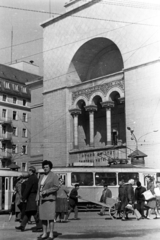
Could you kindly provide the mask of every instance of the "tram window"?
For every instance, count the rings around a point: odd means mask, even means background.
[[[160,181],[160,173],[157,173],[157,181]]]
[[[90,173],[86,172],[88,173],[84,172],[86,173],[80,172],[74,172],[72,173],[71,174],[71,184],[74,185],[77,183],[78,184],[81,186],[93,186],[93,173]]]
[[[128,173],[118,173],[118,181],[124,180],[125,184],[126,183],[131,179],[134,179],[134,185],[136,185],[136,184],[139,179],[139,174],[137,173],[132,173],[126,172]]]
[[[116,177],[116,173],[101,173],[99,172],[95,174],[95,184],[98,186],[104,186],[102,185],[106,184],[110,186],[114,186],[117,185]]]

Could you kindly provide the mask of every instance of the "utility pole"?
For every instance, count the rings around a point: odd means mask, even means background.
[[[12,25],[11,36],[11,65],[12,63],[12,58],[13,44],[13,27]]]
[[[49,0],[49,17],[52,17],[51,10],[51,0]]]

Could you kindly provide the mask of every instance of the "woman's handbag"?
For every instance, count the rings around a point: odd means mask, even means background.
[[[148,190],[142,193],[144,196],[145,200],[149,200],[154,198],[155,197],[150,190]]]

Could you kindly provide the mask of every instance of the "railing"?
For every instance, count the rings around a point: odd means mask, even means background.
[[[0,124],[4,124],[3,125],[7,124],[11,124],[12,123],[12,119],[10,118],[0,118]]]
[[[11,156],[11,151],[7,150],[3,151],[2,149],[1,156],[3,158],[11,158],[12,154]]]
[[[12,134],[7,132],[5,134],[1,133],[3,134],[0,134],[0,140],[5,141],[11,141],[12,139]]]

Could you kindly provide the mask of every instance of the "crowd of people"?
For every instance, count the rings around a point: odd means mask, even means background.
[[[74,220],[79,220],[78,215],[78,198],[80,198],[78,192],[79,188],[79,184],[76,184],[69,194],[69,189],[65,186],[62,177],[52,172],[52,162],[46,160],[42,162],[42,167],[44,170],[44,174],[40,176],[39,181],[36,175],[36,169],[32,166],[29,168],[28,177],[20,177],[17,181],[14,187],[14,192],[12,197],[11,214],[9,220],[14,213],[16,217],[15,220],[20,222],[20,226],[16,227],[16,230],[24,231],[26,226],[30,221],[33,216],[35,220],[36,226],[33,230],[35,232],[43,232],[37,239],[46,239],[50,240],[54,239],[53,233],[54,227],[54,223],[58,221],[62,223],[68,222],[68,219],[72,211],[74,212]],[[118,199],[116,206],[116,214],[120,216],[123,222],[128,219],[128,214],[131,210],[135,213],[137,220],[145,218],[150,219],[150,215],[153,209],[158,219],[160,216],[158,209],[160,204],[160,200],[155,197],[155,192],[154,179],[151,175],[146,177],[147,183],[147,189],[141,185],[141,184],[138,180],[136,190],[134,190],[133,186],[135,182],[131,178],[126,184],[123,179],[119,182]],[[109,199],[112,199],[112,192],[105,183],[99,205],[102,203],[102,207],[99,215],[105,215],[105,205]],[[147,201],[145,200],[144,193],[148,190],[150,190],[154,197]],[[160,183],[156,181],[156,187],[160,188]],[[47,231],[49,227],[49,236]]]
[[[42,162],[42,167],[44,170],[44,174],[40,176],[39,181],[36,175],[36,170],[32,165],[29,169],[27,178],[23,176],[19,178],[15,184],[14,188],[14,192],[12,197],[11,212],[9,219],[9,221],[14,213],[16,217],[15,220],[20,222],[20,226],[14,228],[20,231],[24,231],[26,226],[30,221],[32,216],[35,218],[36,226],[33,230],[33,232],[43,232],[38,238],[39,240],[44,239],[50,240],[54,239],[53,233],[54,227],[54,222],[59,221],[60,223],[67,222],[71,212],[74,211],[74,219],[79,221],[78,214],[78,207],[77,207],[79,195],[78,194],[79,185],[77,183],[72,191],[71,189],[70,195],[68,189],[64,184],[62,177],[58,177],[56,174],[51,171],[52,167],[52,162],[46,160]],[[47,228],[49,228],[49,234],[48,236]]]
[[[135,191],[133,187],[133,186],[135,182],[132,178],[126,184],[123,179],[119,182],[118,197],[118,201],[116,205],[116,209],[114,217],[116,218],[119,216],[123,222],[124,221],[127,220],[129,212],[133,212],[138,220],[143,219],[150,219],[151,213],[152,212],[156,213],[155,214],[155,218],[154,219],[160,218],[160,214],[158,210],[158,209],[160,205],[160,200],[159,196],[158,199],[155,194],[155,188],[159,188],[159,192],[160,190],[160,182],[156,181],[156,187],[154,184],[154,180],[155,180],[153,176],[146,176],[147,185],[147,189],[145,187],[141,186],[141,182],[137,181]],[[107,203],[107,198],[111,198],[112,194],[107,185],[104,185],[104,190],[103,190],[101,198],[100,197],[100,202],[105,203]],[[145,199],[145,195],[143,194],[148,190],[150,190],[152,195],[152,198],[148,200]],[[105,213],[105,208],[103,205],[99,214],[100,215],[104,215]]]

